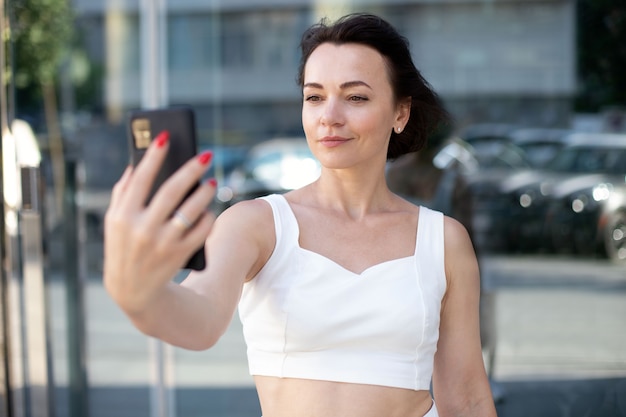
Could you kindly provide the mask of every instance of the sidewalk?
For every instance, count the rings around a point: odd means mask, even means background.
[[[502,384],[505,394],[504,400],[497,404],[498,417],[626,417],[626,378],[617,378],[615,379],[607,379],[527,381],[509,382]]]
[[[505,393],[505,399],[495,404],[499,417],[626,417],[626,379],[621,379],[607,379],[564,381],[529,381],[507,382],[500,384]],[[210,387],[190,387],[177,389],[173,392],[176,403],[176,415],[182,417],[256,417],[261,415],[256,392],[253,387],[228,387],[224,388]],[[94,387],[89,390],[90,417],[150,417],[150,388],[145,386],[112,386],[110,387]],[[57,388],[56,392],[58,416],[67,416],[67,388]]]
[[[626,379],[599,379],[595,380],[507,382],[502,384],[507,398],[496,405],[498,417],[626,417]],[[174,391],[177,404],[176,411],[178,417],[257,417],[261,415],[255,390],[251,387],[245,388],[182,388]],[[93,388],[90,392],[91,417],[151,417],[148,408],[150,393],[148,387],[124,386]],[[67,397],[66,389],[57,389],[57,397]],[[58,416],[67,415],[66,408],[59,407]]]

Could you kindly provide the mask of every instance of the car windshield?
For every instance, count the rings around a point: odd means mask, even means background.
[[[199,149],[199,153],[207,150],[213,151],[213,160],[208,171],[202,176],[205,178],[216,176],[224,177],[229,175],[233,170],[240,166],[245,162],[245,158],[247,154],[247,148],[243,146],[226,146],[212,145],[208,147],[202,147]]]
[[[559,154],[548,164],[548,168],[556,172],[573,173],[594,173],[617,174],[626,174],[626,148],[613,148],[575,147],[564,150]]]
[[[527,158],[534,167],[543,167],[556,156],[562,147],[561,143],[551,142],[529,142],[531,143],[517,145],[524,151]]]
[[[509,169],[522,168],[526,168],[530,166],[522,150],[518,147],[506,141],[494,141],[490,142],[482,142],[478,144],[471,144],[481,168],[504,168]]]

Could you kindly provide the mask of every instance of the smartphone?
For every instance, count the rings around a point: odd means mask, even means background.
[[[130,150],[131,163],[135,166],[142,158],[151,142],[160,132],[166,130],[170,133],[169,144],[169,149],[165,160],[156,178],[149,196],[148,202],[164,181],[185,163],[196,155],[197,149],[195,118],[193,108],[185,106],[133,111],[129,114],[127,124],[127,133]],[[186,262],[185,269],[201,270],[206,267],[204,245]],[[197,183],[189,192],[187,196],[197,188]]]

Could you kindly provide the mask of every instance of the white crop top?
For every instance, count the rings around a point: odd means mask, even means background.
[[[434,356],[438,342],[441,302],[446,286],[444,267],[443,214],[420,206],[415,255],[377,264],[356,275],[326,257],[300,247],[298,223],[286,199],[281,195],[271,195],[262,198],[271,205],[275,222],[276,244],[271,257],[255,278],[244,285],[239,307],[239,313],[247,346],[249,369],[252,375],[298,378],[378,385],[428,391],[432,377]]]

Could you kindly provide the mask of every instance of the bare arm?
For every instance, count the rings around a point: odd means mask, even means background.
[[[464,227],[455,220],[445,217],[445,266],[448,285],[442,306],[439,341],[435,361],[433,384],[435,401],[441,416],[468,417],[488,417],[497,416],[483,362],[480,339],[479,320],[480,277],[476,257],[468,234]]]
[[[129,169],[115,187],[105,221],[105,260],[104,281],[107,291],[140,331],[174,345],[190,349],[205,349],[213,345],[224,332],[234,313],[244,281],[256,273],[273,247],[270,239],[261,237],[266,230],[273,231],[271,209],[262,201],[253,201],[242,203],[228,210],[216,221],[206,209],[215,189],[209,184],[202,185],[180,208],[189,219],[198,220],[188,229],[183,228],[171,216],[188,189],[198,180],[206,168],[206,162],[199,158],[190,161],[167,181],[158,191],[149,205],[143,203],[167,150],[167,145],[158,146],[153,144],[139,165],[133,170]],[[194,272],[180,285],[171,281],[187,259],[206,240],[207,267],[204,271]]]

